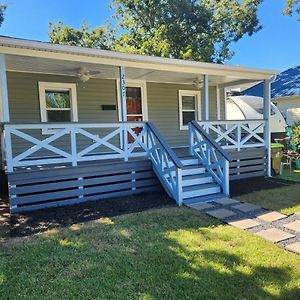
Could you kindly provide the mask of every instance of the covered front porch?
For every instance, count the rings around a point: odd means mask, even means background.
[[[1,73],[2,165],[8,176],[12,211],[27,210],[111,197],[117,195],[149,191],[162,186],[179,206],[188,201],[204,201],[211,197],[229,195],[229,180],[254,176],[270,176],[271,170],[269,150],[270,80],[271,71],[143,56],[26,41],[1,38],[1,56],[0,63]],[[264,80],[264,119],[256,120],[225,121],[225,89],[227,87]],[[48,107],[47,93],[68,96],[67,106]]]

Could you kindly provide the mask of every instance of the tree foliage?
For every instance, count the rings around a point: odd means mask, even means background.
[[[3,4],[0,4],[0,26],[1,26],[4,20],[5,13],[7,6]]]
[[[300,0],[287,0],[285,10],[282,12],[286,15],[292,16],[295,13],[300,15]],[[300,18],[297,20],[300,21]]]
[[[48,30],[49,40],[51,43],[67,45],[87,47],[90,48],[94,48],[109,49],[109,36],[107,27],[103,26],[100,26],[91,30],[90,26],[86,24],[88,23],[83,22],[80,29],[76,29],[69,26],[64,25],[63,21],[59,21],[56,25],[49,22],[49,32]]]
[[[113,0],[113,7],[116,11],[114,16],[118,21],[118,25],[121,32],[120,36],[115,40],[115,46],[116,50],[144,54],[212,62],[211,61],[221,62],[232,57],[233,53],[229,47],[230,44],[239,40],[246,34],[251,35],[261,29],[257,15],[257,10],[262,0],[244,0],[242,1],[234,0],[125,0]]]
[[[261,29],[257,15],[257,11],[262,0],[112,0],[111,6],[115,12],[113,16],[117,21],[117,26],[109,29],[103,26],[91,30],[84,22],[81,29],[75,29],[65,25],[61,22],[54,24],[50,23],[49,36],[50,42],[55,43],[115,50],[117,51],[177,58],[211,62],[223,62],[231,58],[234,53],[230,49],[231,44],[238,41],[245,35],[251,35]]]

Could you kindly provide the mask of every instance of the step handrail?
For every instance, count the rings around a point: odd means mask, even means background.
[[[146,123],[148,127],[156,137],[159,142],[168,154],[175,165],[176,167],[181,169],[183,168],[183,164],[182,163],[179,159],[175,153],[167,143],[155,126],[152,122],[148,122]]]
[[[233,161],[233,158],[215,141],[212,138],[196,121],[189,122],[189,139],[190,153],[198,158],[205,167],[209,174],[213,177],[223,190],[223,194],[229,195],[229,162]]]
[[[206,141],[212,145],[225,159],[230,162],[234,160],[233,159],[232,156],[227,153],[215,140],[211,138],[209,134],[195,121],[192,121],[191,124],[192,125],[196,128],[198,132],[200,132],[202,136],[206,139]]]

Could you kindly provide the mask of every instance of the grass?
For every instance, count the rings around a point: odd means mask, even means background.
[[[300,184],[295,184],[289,185],[283,184],[282,187],[279,187],[271,189],[266,189],[259,191],[254,192],[240,196],[236,197],[235,198],[241,201],[252,203],[258,205],[267,209],[279,211],[285,214],[292,214],[300,211]]]
[[[281,179],[285,180],[294,181],[295,181],[300,183],[300,175],[299,171],[294,172],[295,170],[293,169],[291,173],[290,173],[289,169],[285,168],[282,173],[282,175],[279,175],[275,177]]]
[[[300,299],[300,272],[299,255],[291,253],[252,234],[220,223],[214,219],[192,209],[173,207],[111,218],[104,218],[82,225],[74,225],[69,228],[54,230],[23,240],[12,240],[1,246],[0,259],[0,297],[4,299]]]

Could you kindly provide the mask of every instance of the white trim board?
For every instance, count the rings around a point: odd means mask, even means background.
[[[71,115],[71,122],[78,122],[78,116],[77,97],[76,84],[74,83],[49,82],[48,82],[38,82],[39,97],[40,109],[41,122],[48,122],[47,116],[46,101],[46,95],[45,91],[48,89],[52,89],[58,91],[69,91],[70,93],[70,107]],[[49,129],[41,131],[44,134],[51,134],[56,132],[56,130]],[[61,110],[65,110],[63,109],[58,109]]]
[[[179,129],[182,130],[188,130],[188,126],[183,125],[182,110],[182,102],[181,100],[183,95],[192,96],[196,96],[196,108],[195,106],[196,112],[197,120],[201,120],[202,116],[201,107],[201,92],[197,90],[179,90],[178,93],[179,112]]]

